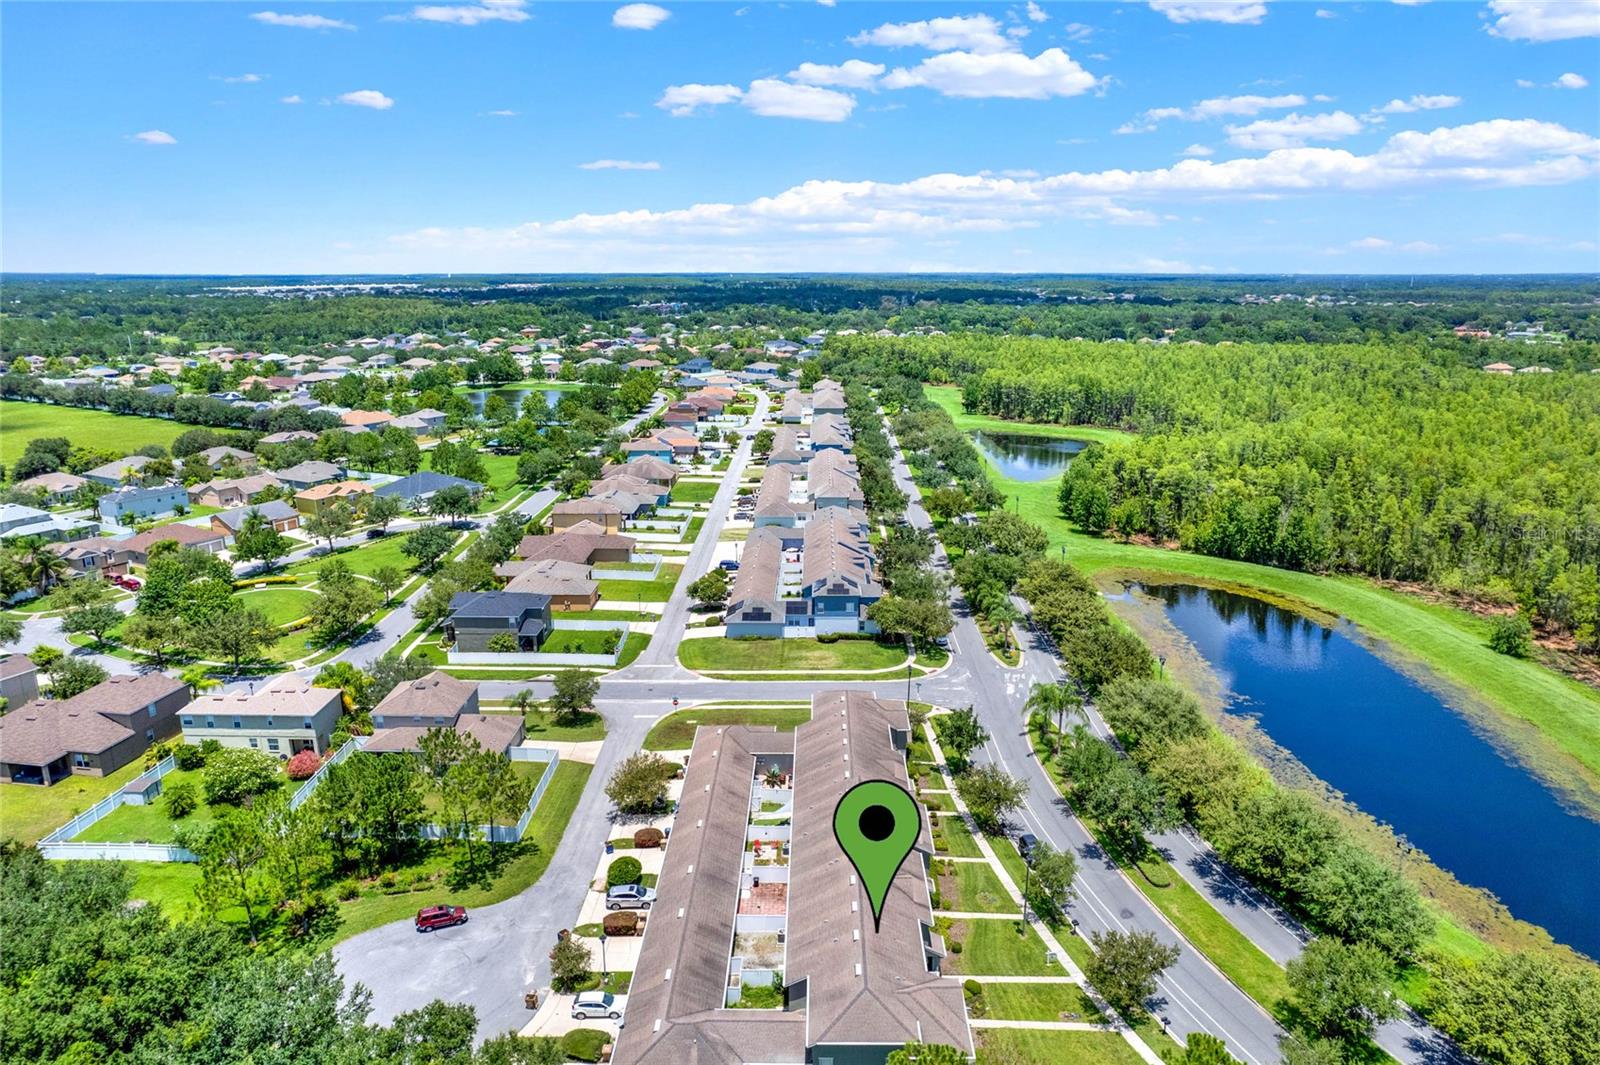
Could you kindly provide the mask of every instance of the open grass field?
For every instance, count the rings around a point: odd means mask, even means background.
[[[975,1033],[978,1050],[976,1058],[978,1065],[1093,1065],[1143,1065],[1143,1060],[1119,1034],[1112,1032],[1085,1032],[1018,1029],[983,1029]]]
[[[245,608],[262,611],[275,625],[282,625],[309,615],[312,604],[317,597],[315,592],[287,586],[265,586],[256,590],[249,590],[239,593],[239,602]]]
[[[1464,610],[1423,602],[1357,577],[1317,575],[1086,536],[1074,531],[1057,512],[1056,481],[1024,482],[1004,477],[991,467],[991,480],[1022,515],[1047,530],[1052,550],[1065,546],[1067,558],[1089,573],[1110,576],[1160,575],[1195,578],[1243,590],[1263,592],[1345,617],[1369,635],[1382,641],[1401,663],[1443,682],[1454,704],[1470,710],[1480,706],[1491,713],[1477,715],[1492,727],[1497,715],[1534,726],[1497,730],[1527,762],[1558,783],[1575,780],[1600,791],[1600,693],[1530,661],[1510,658],[1488,649],[1488,622]],[[991,427],[1033,432],[1045,427],[962,415],[958,390],[929,388],[928,395],[951,413],[959,427],[969,429]]]
[[[642,745],[645,750],[685,750],[692,747],[696,728],[700,725],[720,726],[733,725],[770,725],[781,731],[790,731],[810,719],[810,707],[749,706],[745,707],[696,707],[677,711],[656,722],[647,735]]]
[[[1030,984],[990,982],[982,984],[981,1015],[984,1019],[1050,1021],[1079,1021],[1097,1023],[1105,1018],[1080,986],[1071,983],[1049,984]]]
[[[556,628],[540,648],[540,652],[555,654],[609,654],[616,646],[608,641],[614,638],[613,632],[593,630],[567,630]]]
[[[936,822],[937,828],[936,849],[941,856],[964,857],[980,857],[981,853],[974,838],[965,823],[959,815],[951,814],[938,817]]]
[[[961,953],[950,952],[945,959],[945,971],[965,976],[1004,975],[1065,975],[1065,970],[1058,964],[1045,961],[1047,949],[1036,931],[1021,922],[1003,918],[979,918],[953,921],[947,943],[961,942]]]
[[[657,577],[650,581],[638,581],[597,579],[602,603],[612,609],[627,609],[629,604],[643,602],[652,603],[669,601],[683,568],[682,564],[663,564]]]
[[[679,652],[680,662],[688,668],[701,671],[872,670],[902,666],[906,659],[903,643],[883,644],[870,640],[841,640],[830,644],[804,638],[756,639],[706,638],[683,640]]]
[[[173,421],[46,404],[9,400],[0,402],[0,463],[8,468],[22,454],[30,440],[43,437],[66,436],[74,445],[105,450],[121,456],[153,444],[169,447],[176,437],[193,426]]]
[[[687,503],[710,502],[715,496],[720,487],[720,482],[698,482],[680,481],[673,486],[670,497],[670,503]]]
[[[354,573],[367,577],[383,566],[393,566],[410,575],[414,567],[413,560],[400,551],[406,535],[402,533],[391,533],[382,538],[366,542],[356,547],[341,548],[330,554],[320,554],[293,564],[284,569],[284,573],[301,576],[304,581],[313,579],[321,565],[335,557],[344,561]]]
[[[194,811],[178,822],[168,817],[166,803],[158,797],[155,802],[147,805],[124,805],[73,838],[78,842],[136,842],[171,843],[175,841],[175,831],[178,824],[198,829],[212,822],[228,807],[213,807],[202,801]],[[163,790],[182,782],[192,783],[200,794],[201,771],[172,770],[163,779]]]
[[[480,457],[483,463],[487,476],[487,482],[490,487],[498,491],[502,491],[516,484],[516,467],[519,456],[482,453]]]
[[[588,712],[578,716],[570,723],[558,724],[552,712],[543,710],[531,710],[523,714],[527,740],[537,743],[541,741],[562,742],[583,742],[605,739],[606,729],[604,718],[598,713]],[[485,712],[495,712],[496,708],[485,706]]]
[[[137,760],[105,777],[75,775],[50,787],[0,782],[0,838],[31,844],[131,781],[143,771],[143,760]]]

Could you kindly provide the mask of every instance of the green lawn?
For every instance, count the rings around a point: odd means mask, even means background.
[[[613,609],[626,609],[627,604],[642,602],[665,602],[670,599],[683,568],[681,564],[663,564],[659,575],[652,581],[637,581],[597,579],[602,603]]]
[[[518,761],[510,763],[513,773],[528,780],[530,784],[536,784],[546,769],[547,761]],[[423,808],[437,821],[444,808],[438,792],[430,788],[424,794]],[[552,779],[552,787],[556,783]]]
[[[1529,761],[1556,776],[1580,774],[1592,785],[1600,785],[1600,692],[1536,664],[1495,653],[1487,647],[1488,621],[1466,611],[1423,602],[1357,577],[1319,575],[1119,542],[1077,534],[1057,512],[1057,481],[1023,482],[1005,477],[991,467],[990,478],[1012,507],[1047,530],[1052,551],[1064,546],[1068,559],[1087,572],[1133,576],[1155,574],[1196,578],[1246,590],[1261,591],[1343,616],[1402,656],[1499,712],[1535,725],[1539,736],[1502,734]],[[951,413],[959,428],[1007,428],[1034,433],[1046,427],[962,415],[958,390],[929,388],[928,395]],[[1076,436],[1084,432],[1078,427],[1064,427]]]
[[[78,408],[12,400],[0,401],[0,463],[8,468],[20,457],[30,440],[46,437],[67,437],[74,445],[104,450],[122,457],[154,443],[168,448],[176,437],[193,426],[173,421]]]
[[[1119,1034],[1112,1032],[1083,1032],[1016,1029],[981,1029],[974,1034],[978,1044],[977,1065],[1143,1065],[1143,1060]]]
[[[414,561],[399,550],[405,539],[405,533],[392,532],[385,537],[364,543],[356,547],[340,548],[331,555],[323,554],[297,562],[285,568],[283,573],[300,576],[306,580],[313,579],[321,565],[333,558],[338,558],[347,564],[354,573],[366,576],[385,566],[393,566],[408,574],[413,571]]]
[[[826,671],[873,670],[903,665],[906,657],[903,643],[881,644],[872,640],[840,640],[831,644],[805,638],[753,639],[705,638],[684,640],[680,646],[679,659],[684,666],[697,671],[781,671],[785,670]]]
[[[1104,1016],[1080,986],[1068,983],[1054,984],[990,983],[982,983],[982,1017],[989,1019],[1047,1021],[1073,1020],[1094,1023],[1103,1022]]]
[[[673,486],[670,497],[670,503],[695,503],[710,502],[721,487],[720,482],[696,482],[680,481]]]
[[[959,815],[950,814],[938,817],[936,848],[941,855],[960,857],[980,857],[981,853],[970,831]]]
[[[556,724],[554,713],[544,710],[530,710],[524,716],[526,738],[530,741],[553,741],[580,742],[605,739],[606,729],[604,718],[596,712],[586,712],[568,724]],[[485,706],[485,713],[496,711],[492,708]]]
[[[32,843],[128,783],[143,771],[143,760],[137,760],[105,777],[75,775],[50,787],[0,782],[0,838],[14,839],[23,843]]]
[[[651,728],[642,745],[645,750],[682,750],[692,747],[696,727],[700,725],[722,726],[731,725],[771,725],[782,731],[790,731],[810,719],[810,707],[749,706],[745,707],[701,707],[681,710],[664,717]]]
[[[613,572],[647,572],[653,569],[657,563],[651,562],[619,561],[596,562],[591,568],[594,573]]]
[[[1020,906],[1011,899],[995,873],[987,863],[961,862],[948,862],[937,879],[942,897],[941,909],[955,911],[1005,913],[1020,913]]]
[[[530,822],[524,841],[489,888],[446,889],[437,876],[450,864],[442,846],[430,847],[421,863],[398,872],[401,885],[420,875],[434,877],[418,892],[398,886],[389,893],[368,885],[356,899],[336,902],[340,925],[323,947],[380,925],[413,917],[420,906],[440,901],[476,908],[503,901],[531,887],[548,867],[593,767],[583,763],[563,761]],[[161,904],[169,913],[200,916],[201,912],[195,901],[195,889],[199,882],[199,867],[192,864],[135,863],[134,897]],[[237,925],[243,921],[242,912],[224,910],[220,919]]]
[[[600,630],[567,630],[556,628],[540,648],[540,653],[563,654],[610,654],[615,648],[615,643],[609,642],[616,638],[616,633]]]
[[[293,587],[268,585],[254,590],[246,590],[239,593],[239,600],[242,607],[261,611],[277,626],[308,616],[311,611],[311,605],[317,597],[316,593]]]
[[[943,813],[952,813],[956,810],[953,798],[947,793],[924,793],[920,796],[920,801],[931,811]]]
[[[1046,946],[1037,933],[1019,920],[979,918],[951,922],[947,944],[962,943],[961,953],[951,951],[945,959],[944,967],[947,972],[960,975],[1064,975],[1065,971],[1059,964],[1045,962]]]
[[[77,842],[135,842],[174,843],[176,825],[200,827],[210,823],[230,807],[214,807],[202,801],[194,811],[180,821],[169,818],[164,797],[158,797],[153,803],[146,805],[124,805],[73,838]],[[181,782],[192,783],[201,796],[201,770],[186,771],[174,769],[163,778],[163,791]],[[290,783],[286,778],[280,777],[286,788]]]
[[[507,489],[516,484],[516,469],[519,456],[479,453],[487,476],[487,484],[497,491]]]

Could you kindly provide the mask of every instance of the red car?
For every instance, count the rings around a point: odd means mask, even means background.
[[[423,933],[466,923],[468,919],[466,908],[459,906],[441,905],[426,907],[418,911],[414,922],[417,931]]]

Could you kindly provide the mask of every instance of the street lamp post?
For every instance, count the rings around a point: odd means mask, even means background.
[[[602,931],[598,938],[601,949],[602,957],[602,971],[601,990],[604,991],[604,985],[608,970],[607,969],[605,946],[607,938],[606,934]]]

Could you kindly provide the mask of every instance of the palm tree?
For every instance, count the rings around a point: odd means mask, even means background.
[[[1008,597],[996,597],[995,602],[985,611],[991,624],[998,628],[1006,651],[1012,650],[1013,625],[1024,617]]]
[[[60,555],[53,552],[42,538],[29,537],[17,542],[22,551],[21,564],[27,577],[37,588],[41,595],[45,593],[50,585],[64,578],[70,571],[70,564]]]
[[[1056,754],[1060,753],[1060,738],[1064,728],[1064,720],[1068,717],[1083,719],[1084,715],[1081,700],[1075,690],[1065,684],[1055,683],[1035,684],[1023,708],[1030,715],[1036,713],[1043,714],[1047,719],[1053,717],[1057,725]]]
[[[221,686],[221,681],[211,675],[207,666],[196,664],[182,671],[180,678],[184,683],[189,685],[196,695]]]

